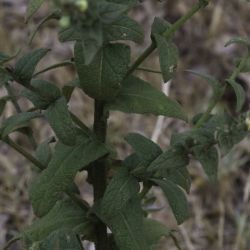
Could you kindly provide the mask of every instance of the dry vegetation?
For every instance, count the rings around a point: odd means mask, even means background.
[[[227,157],[222,158],[220,165],[219,184],[211,187],[196,161],[189,165],[193,178],[192,190],[189,197],[192,217],[178,229],[171,215],[166,212],[167,204],[157,189],[153,191],[159,198],[159,202],[152,209],[164,207],[162,210],[153,212],[152,216],[166,223],[170,227],[177,229],[176,236],[179,240],[180,248],[184,250],[250,250],[250,140],[245,139],[240,145],[235,147]],[[229,74],[232,67],[233,60],[240,52],[237,47],[224,48],[225,42],[230,38],[237,35],[250,37],[250,4],[242,0],[214,0],[208,9],[199,13],[181,29],[175,37],[176,43],[180,50],[180,61],[176,78],[165,86],[163,90],[181,102],[190,117],[195,113],[203,111],[211,94],[207,84],[192,77],[183,71],[186,69],[193,69],[209,73],[220,79],[226,78]],[[27,188],[32,176],[31,165],[19,155],[1,142],[0,147],[0,247],[25,227],[31,223],[33,216],[28,197]],[[126,145],[123,137],[128,131],[140,132],[159,142],[162,148],[167,148],[171,133],[188,129],[184,123],[169,118],[135,115],[125,115],[115,111],[110,118],[109,142],[118,147],[118,157],[122,158],[132,150]],[[26,29],[24,22],[26,0],[1,0],[0,5],[0,51],[16,52],[19,47],[24,47],[24,51],[31,49],[27,45],[28,35],[34,27],[45,15],[50,8],[45,5]],[[170,22],[174,21],[187,11],[194,1],[190,0],[162,1],[155,1],[145,0],[131,15],[144,26],[147,34],[144,45],[133,47],[133,58],[137,57],[149,41],[149,28],[155,15],[163,17]],[[67,44],[62,45],[57,41],[56,24],[52,21],[44,26],[34,41],[31,47],[47,47],[52,48],[51,54],[40,64],[41,68],[72,56],[71,45]],[[70,106],[71,110],[81,118],[87,125],[91,125],[93,118],[93,108],[92,101],[81,92],[75,91]],[[73,79],[75,73],[70,67],[66,70],[60,69],[44,74],[45,78],[53,82],[59,86]],[[36,138],[39,143],[52,133],[46,123],[31,123]],[[91,190],[85,181],[86,176],[82,174],[76,177],[76,182],[81,188],[83,197],[91,202]],[[160,75],[138,71],[138,74],[160,88],[162,82]],[[14,140],[32,151],[30,143],[22,134],[13,134]],[[250,94],[250,75],[244,74],[240,77],[248,92],[248,101],[245,106],[249,106]],[[159,249],[178,249],[172,239],[163,239]],[[218,109],[224,108],[226,102],[232,108],[235,101],[232,93],[227,93]],[[158,61],[152,56],[143,66],[158,69]],[[9,104],[3,116],[7,117],[15,111],[13,105]],[[31,105],[20,98],[19,102],[24,111]],[[20,89],[15,86],[15,94],[19,95]],[[0,96],[4,95],[4,90],[0,88]],[[22,249],[19,245],[12,249]]]

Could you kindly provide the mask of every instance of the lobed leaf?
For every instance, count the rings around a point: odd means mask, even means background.
[[[32,185],[30,190],[30,194],[33,207],[34,211],[38,216],[42,216],[49,212],[49,211],[60,198],[61,193],[67,191],[71,184],[77,172],[81,169],[87,166],[92,162],[107,154],[108,152],[106,148],[103,144],[96,141],[92,139],[84,133],[79,130],[78,132],[76,144],[73,146],[69,146],[65,145],[60,142],[56,144],[55,152],[48,166],[41,174],[38,178]]]
[[[109,110],[114,110],[121,111],[127,113],[151,114],[158,115],[162,115],[170,117],[178,118],[183,120],[187,120],[185,113],[182,110],[180,105],[176,101],[172,100],[163,93],[156,89],[146,82],[134,76],[130,76],[126,78],[122,84],[122,87],[117,96],[113,101],[109,101],[105,107]]]
[[[75,46],[75,61],[76,67],[80,80],[80,86],[84,91],[87,94],[93,98],[100,100],[109,100],[114,98],[117,94],[121,86],[121,82],[125,75],[127,71],[130,58],[130,51],[128,46],[121,44],[111,44],[103,48],[96,56],[90,65],[85,65],[85,62],[82,44],[78,42]]]
[[[36,67],[39,62],[49,51],[49,49],[38,49],[31,52],[30,52],[19,59],[15,65],[14,72],[13,72],[15,77],[23,84],[25,85],[29,85]]]
[[[70,145],[71,146],[75,144],[76,140],[76,131],[72,121],[71,116],[68,110],[66,101],[64,97],[61,97],[51,104],[49,106],[45,113],[50,125],[59,139],[63,143],[66,145]]]
[[[164,193],[168,201],[171,208],[176,219],[178,224],[180,224],[184,222],[189,216],[188,205],[186,197],[182,190],[175,184],[172,182],[168,180],[166,180],[152,179],[153,182],[160,186],[160,187]]]
[[[36,112],[25,112],[15,115],[12,116],[5,120],[2,125],[0,131],[1,138],[5,138],[6,137],[11,133],[22,127],[23,127],[31,120],[42,116],[40,113]]]
[[[239,112],[242,108],[244,104],[246,99],[246,95],[245,91],[241,85],[239,84],[234,80],[229,79],[225,81],[233,88],[233,89],[236,95],[237,102],[236,107],[236,111]]]

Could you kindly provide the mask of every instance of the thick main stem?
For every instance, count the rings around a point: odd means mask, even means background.
[[[93,183],[94,191],[94,202],[96,202],[100,200],[103,196],[106,188],[106,162],[105,158],[102,158],[95,163],[93,167],[91,175]],[[95,104],[94,125],[94,132],[98,140],[104,143],[106,139],[107,125],[107,115],[104,109],[104,102],[95,100]],[[96,243],[95,241],[96,250],[108,250],[108,241],[107,228],[105,224],[103,222],[99,221],[96,225],[95,229]]]

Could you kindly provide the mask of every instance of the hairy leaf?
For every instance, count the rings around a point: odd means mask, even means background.
[[[188,205],[186,197],[182,190],[175,184],[172,182],[168,180],[166,180],[152,179],[153,182],[160,186],[160,187],[164,193],[174,214],[178,224],[180,224],[184,222],[189,216]]]
[[[227,82],[233,89],[236,95],[237,102],[236,107],[236,111],[239,112],[242,108],[245,102],[246,96],[246,95],[245,91],[242,86],[235,81],[230,79],[228,79]]]
[[[29,228],[25,230],[23,234],[27,239],[29,241],[33,242],[40,241],[44,239],[52,233],[58,230],[70,230],[75,233],[79,233],[79,226],[83,223],[88,224],[89,222],[87,218],[87,210],[82,210],[84,209],[71,200],[65,200],[57,201],[53,208],[49,212],[49,213],[44,216],[40,219],[36,220]],[[83,233],[85,232],[80,232]]]
[[[138,78],[133,76],[128,76],[122,84],[122,87],[118,95],[115,100],[107,103],[106,107],[110,110],[116,110],[128,113],[150,114],[158,115],[162,115],[170,117],[178,118],[183,120],[187,119],[185,114],[182,110],[180,105],[176,101],[172,100],[168,97],[158,90],[154,88],[146,82]]]
[[[171,231],[162,224],[159,222],[153,219],[144,218],[144,226],[146,233],[146,239],[147,243],[151,250],[159,249],[157,248],[159,247],[157,243],[158,243],[161,237],[166,237],[170,235]]]
[[[139,184],[136,179],[132,176],[131,176],[126,168],[121,168],[112,179],[107,188],[105,192],[104,196],[102,200],[102,212],[105,217],[111,217],[118,213],[126,207],[126,205],[129,201],[130,200],[138,194],[139,190]]]
[[[214,147],[206,148],[208,147],[200,146],[196,146],[194,147],[193,148],[194,154],[197,160],[200,161],[201,165],[202,165],[205,172],[210,180],[214,182],[215,181],[217,180],[218,162],[218,153],[216,148]]]
[[[142,43],[144,38],[143,29],[139,26],[137,22],[127,16],[122,16],[122,17],[113,23],[108,25],[104,25],[104,32],[105,40],[108,41],[127,40],[133,41],[137,43]]]
[[[23,127],[31,120],[42,116],[40,113],[36,112],[24,112],[10,117],[6,120],[3,123],[0,130],[1,137],[4,138],[9,135],[9,134],[22,127]]]
[[[96,141],[87,136],[87,135],[79,130],[76,143],[74,146],[66,146],[60,142],[56,145],[55,152],[48,166],[33,184],[30,190],[30,194],[34,211],[39,216],[46,214],[54,205],[60,197],[61,193],[68,190],[77,172],[84,167],[88,165],[92,162],[107,154],[108,152],[106,148],[103,144]]]
[[[57,136],[62,142],[63,143],[67,145],[74,145],[76,141],[76,133],[75,128],[71,119],[71,118],[70,114],[68,110],[66,101],[64,97],[57,99],[54,103],[50,104],[50,105],[46,111],[46,116],[52,128]]]
[[[43,4],[44,0],[29,0],[28,6],[27,9],[26,18],[26,22],[28,21],[33,14],[37,12],[37,11],[40,7]]]
[[[25,85],[29,85],[34,72],[37,65],[42,58],[48,53],[49,49],[38,49],[31,52],[30,52],[19,59],[15,65],[14,72],[13,72],[15,77],[23,84]]]
[[[121,86],[121,82],[127,71],[130,57],[129,47],[125,45],[121,44],[111,44],[102,49],[96,56],[93,61],[90,65],[85,65],[83,50],[81,43],[76,43],[75,48],[75,60],[76,66],[80,80],[80,85],[83,90],[90,96],[96,99],[101,100],[110,100],[116,96]]]
[[[158,49],[160,64],[161,69],[163,76],[163,78],[164,82],[168,82],[171,78],[172,79],[177,65],[178,57],[178,51],[177,47],[173,44],[173,42],[167,39],[163,36],[162,35],[154,34],[154,38],[156,42],[157,49]]]

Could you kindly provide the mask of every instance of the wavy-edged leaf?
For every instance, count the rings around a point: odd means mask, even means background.
[[[179,103],[169,98],[165,94],[158,90],[154,88],[148,83],[144,81],[139,78],[132,76],[128,76],[122,84],[122,87],[117,96],[113,101],[107,103],[106,108],[110,110],[114,110],[121,111],[127,113],[151,114],[158,115],[162,115],[170,117],[178,118],[186,121],[187,118],[181,107]]]
[[[153,219],[145,218],[143,222],[144,222],[144,226],[146,234],[146,239],[147,243],[150,248],[150,250],[154,250],[159,248],[158,244],[157,244],[162,237],[165,237],[170,236],[171,232],[171,230],[169,229],[161,223],[160,222]]]
[[[129,173],[127,169],[125,168],[121,168],[115,175],[112,179],[107,188],[105,192],[104,196],[102,200],[102,214],[106,217],[111,217],[123,210],[126,205],[128,202],[130,200],[138,194],[139,190],[140,189],[139,184],[135,178],[131,175]]]
[[[233,88],[236,95],[237,102],[236,107],[236,111],[239,112],[242,108],[245,102],[246,96],[245,90],[244,90],[242,86],[235,81],[236,80],[227,79],[226,82]]]
[[[65,230],[70,230],[75,233],[85,233],[78,230],[83,228],[79,227],[84,224],[86,225],[89,224],[89,220],[87,218],[87,209],[85,210],[81,207],[71,200],[65,199],[66,200],[57,201],[53,208],[46,215],[39,219],[34,222],[28,229],[24,230],[23,234],[27,241],[31,242],[35,242],[40,241],[44,239],[52,233],[60,229]]]
[[[35,107],[41,109],[45,109],[52,103],[62,96],[62,95],[59,88],[49,82],[42,80],[32,80],[31,83],[32,88],[33,86],[33,91],[26,89],[22,91],[21,95],[25,96],[28,99],[33,103]]]
[[[34,211],[39,216],[43,216],[53,207],[56,202],[60,197],[61,193],[68,190],[76,174],[79,170],[93,162],[103,156],[107,154],[108,152],[104,144],[98,142],[94,140],[89,137],[84,133],[79,130],[76,143],[74,146],[66,146],[60,142],[56,145],[55,152],[48,166],[31,186],[30,193],[32,203]]]
[[[28,86],[32,77],[36,67],[39,62],[50,50],[48,49],[38,49],[31,52],[30,52],[19,59],[15,65],[14,71],[13,73],[16,78],[23,84]]]
[[[99,52],[90,65],[85,65],[85,63],[82,45],[81,43],[76,43],[75,48],[75,62],[78,73],[80,80],[80,85],[84,92],[90,96],[96,99],[101,100],[110,100],[116,96],[121,86],[121,82],[125,75],[127,71],[130,58],[130,50],[128,46],[121,44],[111,44],[105,47]]]
[[[45,0],[29,0],[29,1],[26,14],[26,22],[30,19],[32,15],[36,13]]]
[[[59,139],[63,143],[67,145],[74,145],[76,141],[76,131],[72,121],[70,113],[69,113],[66,101],[64,97],[61,97],[51,104],[49,106],[45,113],[50,125]]]
[[[193,147],[193,151],[196,159],[200,162],[203,168],[209,179],[209,180],[213,182],[217,180],[218,164],[219,157],[218,156],[218,152],[216,148],[217,147],[212,147],[208,148],[201,145],[202,146],[197,146]]]
[[[177,67],[178,55],[178,50],[174,43],[170,40],[165,38],[164,36],[157,34],[153,34],[156,44],[158,51],[160,64],[161,70],[163,77],[163,79],[165,83],[172,79],[174,75],[176,67]]]
[[[161,148],[155,143],[149,139],[144,136],[140,134],[134,133],[130,133],[130,134],[126,136],[125,140],[132,146],[136,153],[140,158],[148,163],[152,162],[153,160],[159,156],[162,152]]]
[[[0,134],[1,134],[1,138],[5,138],[7,136],[11,133],[18,129],[27,125],[27,121],[28,122],[31,120],[42,116],[40,113],[36,112],[24,112],[19,114],[18,114],[10,117],[4,121],[1,127]]]
[[[113,23],[108,25],[104,26],[105,33],[104,31],[105,40],[108,41],[126,40],[133,41],[137,43],[142,43],[144,38],[144,34],[143,29],[139,26],[137,22],[127,16],[122,16],[122,17]]]
[[[158,185],[159,185],[166,197],[171,208],[176,219],[178,224],[180,224],[184,222],[189,216],[188,204],[187,201],[186,197],[184,193],[177,185],[172,182],[168,180],[166,180],[152,179],[152,181]]]

